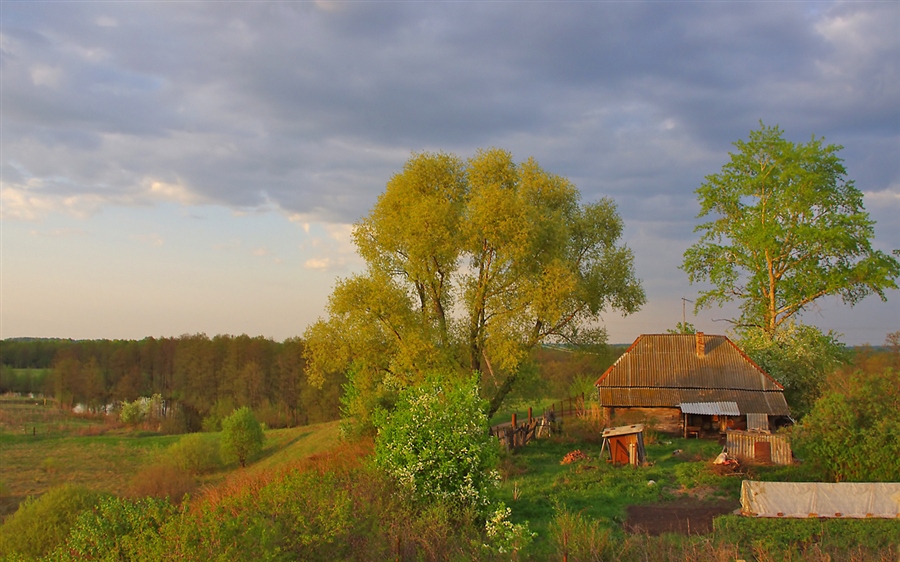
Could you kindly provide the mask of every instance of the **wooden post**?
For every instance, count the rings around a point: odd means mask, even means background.
[[[511,425],[514,430],[517,426],[517,418],[516,413],[512,413],[511,421]]]
[[[529,407],[528,410],[528,421],[529,425],[530,425],[532,421],[533,415],[532,407]]]

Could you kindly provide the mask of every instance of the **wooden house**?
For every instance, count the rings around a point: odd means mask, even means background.
[[[630,347],[596,382],[601,407],[608,424],[652,423],[657,431],[694,436],[723,433],[728,429],[747,429],[759,431],[769,431],[782,424],[790,422],[790,412],[783,394],[783,387],[749,358],[727,336],[699,334],[664,334],[639,336]]]

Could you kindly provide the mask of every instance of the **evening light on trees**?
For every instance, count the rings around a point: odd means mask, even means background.
[[[394,401],[399,391],[421,381],[425,372],[483,373],[492,414],[519,378],[531,350],[542,342],[557,341],[578,344],[604,343],[605,332],[599,324],[603,310],[614,309],[626,314],[636,311],[646,298],[634,274],[632,252],[619,242],[623,226],[611,199],[582,204],[578,190],[568,179],[545,172],[532,158],[516,165],[507,151],[492,149],[480,151],[469,161],[444,153],[416,153],[391,180],[370,213],[356,224],[354,242],[368,266],[364,273],[339,280],[327,304],[328,318],[313,324],[304,335],[310,380],[329,372],[347,372],[350,382],[345,400],[346,413],[365,420],[374,408]]]
[[[738,149],[718,174],[710,175],[697,191],[701,209],[699,216],[712,218],[696,227],[702,235],[699,241],[685,252],[682,268],[687,272],[691,282],[708,282],[712,288],[700,292],[696,308],[737,300],[741,302],[741,316],[733,322],[740,327],[758,327],[772,337],[780,326],[820,298],[833,295],[852,305],[874,293],[885,299],[885,290],[897,288],[896,279],[900,273],[900,263],[894,258],[871,247],[875,224],[863,208],[863,195],[846,176],[846,171],[837,153],[842,147],[834,145],[823,146],[823,139],[812,138],[807,144],[796,144],[783,139],[781,129],[762,125],[760,129],[751,132],[748,140],[734,143]]]

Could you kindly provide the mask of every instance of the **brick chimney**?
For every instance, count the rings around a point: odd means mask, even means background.
[[[698,331],[695,336],[696,338],[696,352],[698,357],[701,358],[705,357],[705,342],[704,333]]]

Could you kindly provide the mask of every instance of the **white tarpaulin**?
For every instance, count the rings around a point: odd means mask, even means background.
[[[802,518],[815,517],[872,518],[900,518],[900,483],[817,483],[761,482],[744,480],[742,484],[741,497],[741,510],[744,515],[763,517],[783,517]]]

